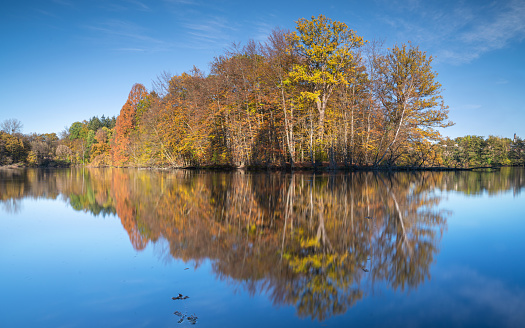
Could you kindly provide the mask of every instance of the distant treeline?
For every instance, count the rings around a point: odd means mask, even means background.
[[[45,135],[29,148],[31,142],[21,145],[25,152],[15,152],[5,145],[6,162],[24,161],[34,166],[50,160],[97,166],[169,167],[212,166],[247,167],[323,167],[336,168],[396,166],[423,167],[441,166],[460,167],[524,164],[522,139],[483,138],[470,136],[453,140],[444,140],[436,129],[453,125],[448,119],[448,109],[442,100],[441,87],[431,66],[432,57],[410,43],[384,49],[379,43],[366,41],[343,23],[321,16],[310,19],[300,19],[294,32],[274,30],[265,43],[250,42],[245,46],[234,46],[212,61],[210,73],[206,75],[195,67],[189,73],[173,76],[162,74],[154,84],[154,90],[148,91],[142,84],[135,84],[117,119],[93,118],[89,121],[73,123],[59,138]]]
[[[117,121],[115,117],[107,118],[103,115],[101,118],[93,117],[87,121],[73,123],[70,127],[64,130],[59,136],[55,133],[38,134],[34,133],[25,135],[21,133],[22,127],[22,123],[15,119],[7,119],[0,124],[0,165],[7,165],[20,164],[32,166],[46,166],[51,165],[66,166],[72,164],[77,164],[88,163],[92,153],[96,153],[97,148],[105,144],[109,147],[108,143],[111,137]],[[106,138],[101,138],[103,134]]]
[[[442,140],[437,145],[443,166],[465,168],[493,166],[525,165],[525,141],[515,135],[513,139],[491,136],[485,139],[481,136],[468,135],[468,136]]]

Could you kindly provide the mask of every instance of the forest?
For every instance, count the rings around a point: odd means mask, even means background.
[[[439,167],[466,168],[490,166],[525,165],[525,144],[517,135],[512,139],[493,136],[468,136],[451,139],[442,137],[439,130],[452,125],[442,95],[442,87],[431,65],[433,58],[410,42],[385,49],[380,42],[364,40],[345,24],[320,15],[309,19],[298,19],[295,31],[274,30],[265,42],[248,41],[246,45],[233,45],[211,61],[208,75],[196,67],[180,75],[160,74],[149,91],[139,82],[133,86],[117,118],[96,117],[73,123],[60,134],[21,134],[21,123],[15,119],[6,120],[1,124],[0,141],[0,166],[20,163],[31,166],[87,165],[97,167],[172,167],[285,168],[289,169],[312,168],[338,169],[400,167]]]

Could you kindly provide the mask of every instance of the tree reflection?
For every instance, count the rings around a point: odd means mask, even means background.
[[[204,260],[210,260],[216,276],[253,294],[265,292],[276,305],[294,305],[299,316],[321,320],[345,312],[358,301],[371,293],[377,283],[386,284],[394,290],[404,291],[416,288],[430,278],[430,269],[446,226],[447,212],[439,208],[441,194],[435,190],[461,190],[468,193],[487,190],[491,193],[512,189],[519,193],[524,185],[523,170],[510,170],[490,175],[474,172],[361,173],[321,175],[272,173],[263,174],[237,173],[204,173],[185,171],[176,172],[114,169],[71,169],[53,171],[31,170],[0,170],[0,199],[4,205],[14,204],[24,197],[64,198],[75,209],[99,215],[117,214],[135,249],[140,250],[162,238],[168,242],[171,257],[194,262],[197,267]]]

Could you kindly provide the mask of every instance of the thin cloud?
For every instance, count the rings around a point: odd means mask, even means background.
[[[123,12],[128,10],[128,7],[125,6],[121,4],[111,3],[104,3],[99,6],[100,10],[101,9],[114,12]]]
[[[130,3],[134,5],[139,9],[145,11],[149,11],[151,10],[149,6],[148,6],[142,2],[137,0],[126,0]]]
[[[184,5],[198,5],[198,2],[193,0],[164,0],[165,2],[170,3]]]
[[[146,49],[138,48],[119,48],[115,49],[116,51],[123,52],[144,52],[148,51]]]
[[[479,24],[474,30],[465,33],[460,37],[466,44],[475,44],[479,53],[485,52],[502,48],[507,45],[510,40],[515,39],[522,40],[525,36],[525,1],[512,1],[506,10],[497,14],[495,18],[491,22]]]
[[[186,30],[186,34],[190,37],[188,47],[200,49],[211,48],[216,49],[218,45],[224,47],[233,41],[232,32],[236,31],[236,29],[226,18],[219,16],[205,16],[207,17],[195,22],[193,19],[192,22],[184,22],[180,25]]]
[[[161,39],[150,36],[148,30],[132,22],[120,20],[109,20],[96,25],[86,26],[86,28],[95,32],[96,32],[95,40],[99,42],[114,45],[120,45],[120,47],[114,48],[114,50],[121,51],[146,51],[143,49],[154,52],[160,51],[164,51],[170,48],[170,44]]]
[[[65,6],[74,7],[74,3],[72,1],[64,0],[52,0],[54,3]]]
[[[502,283],[501,281],[482,276],[475,272],[469,272],[469,278],[470,284],[459,287],[458,294],[483,308],[489,309],[492,312],[497,314],[506,321],[507,325],[516,327],[523,323],[525,319],[525,315],[522,310],[525,306],[525,292],[518,288],[511,288]]]
[[[503,2],[494,2],[486,5],[476,2],[455,2],[446,6],[438,6],[426,2],[423,6],[419,1],[415,1],[410,5],[400,5],[383,3],[386,11],[376,17],[396,32],[395,39],[405,42],[407,35],[411,35],[411,40],[421,44],[436,54],[437,61],[450,63],[458,65],[471,62],[485,53],[503,48],[514,41],[522,41],[525,37],[525,1],[517,0]]]
[[[149,42],[154,43],[164,43],[163,41],[138,33],[133,32],[135,31],[129,31],[118,29],[113,29],[110,27],[103,27],[91,26],[90,29],[104,33],[109,36],[126,38],[132,40]]]
[[[59,17],[55,14],[45,10],[39,9],[33,9],[37,12],[42,15],[54,18],[58,18]]]
[[[260,21],[253,24],[255,28],[256,34],[254,38],[257,41],[266,41],[271,33],[272,31],[275,27],[274,25],[266,22]]]
[[[437,54],[440,59],[456,64],[468,63],[478,58],[488,52],[500,49],[506,47],[510,42],[523,40],[525,36],[525,2],[521,1],[512,1],[502,8],[486,7],[480,12],[474,14],[469,8],[457,8],[453,19],[463,20],[464,23],[448,34],[451,45],[447,47],[446,41],[442,42],[444,48]]]
[[[123,0],[119,2],[105,2],[100,4],[100,8],[108,11],[119,12],[123,12],[136,10],[140,11],[147,12],[151,11],[151,8],[142,1],[134,0]]]

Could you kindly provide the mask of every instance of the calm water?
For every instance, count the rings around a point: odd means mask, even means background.
[[[172,327],[194,325],[205,327],[317,327],[321,326],[390,327],[525,327],[525,169],[503,169],[498,172],[432,172],[381,174],[367,173],[326,175],[169,172],[114,169],[68,169],[64,170],[0,170],[0,327]],[[172,300],[180,294],[190,298]]]

